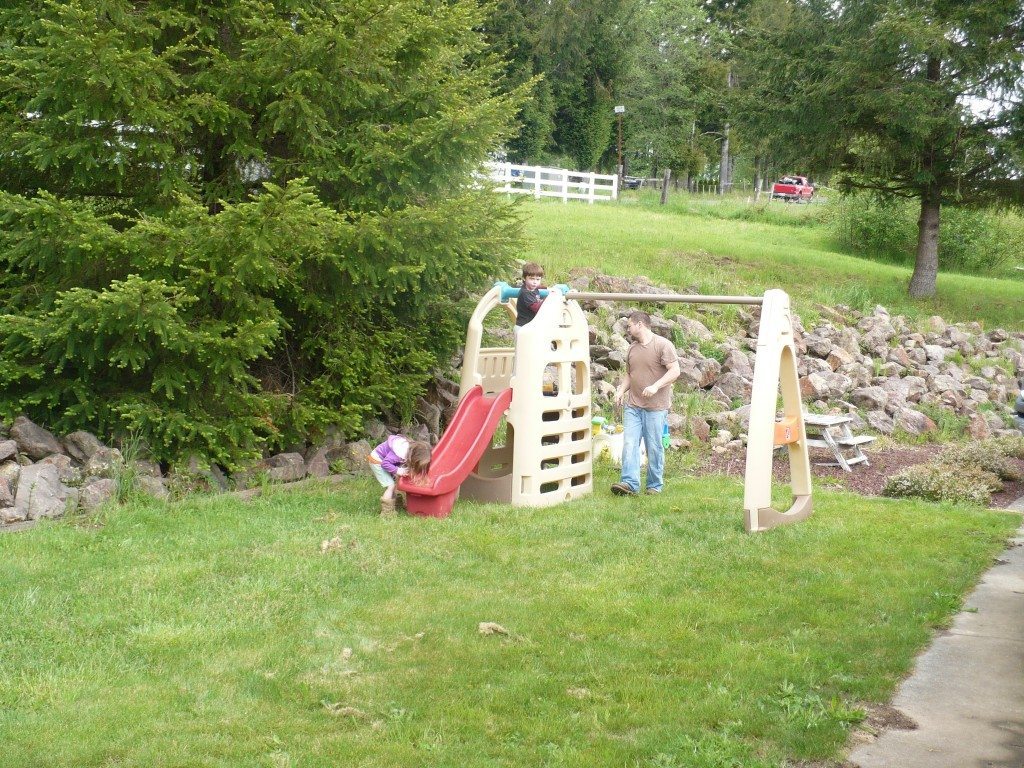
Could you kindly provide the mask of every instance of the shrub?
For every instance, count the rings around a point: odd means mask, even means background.
[[[946,207],[942,213],[939,248],[940,263],[944,269],[971,274],[989,274],[1001,272],[1011,263],[1016,263],[1019,256],[1019,245],[1024,235],[1024,222],[1018,214],[996,210]]]
[[[1008,435],[991,438],[985,442],[990,442],[995,445],[1007,456],[1019,459],[1024,459],[1024,434],[1019,435]]]
[[[891,497],[916,497],[931,501],[943,501],[987,506],[991,500],[991,494],[1002,488],[1002,483],[996,475],[973,466],[962,467],[939,463],[912,466],[890,477],[883,488],[883,495]]]
[[[112,4],[85,2],[0,5],[5,44],[0,46],[0,335],[0,418],[23,414],[54,430],[87,429],[110,437],[137,432],[159,459],[172,461],[195,453],[228,467],[335,425],[346,437],[359,433],[368,415],[407,416],[434,368],[448,360],[465,327],[464,287],[483,286],[509,265],[520,227],[513,206],[480,185],[474,174],[487,155],[508,136],[522,89],[501,90],[499,61],[482,54],[485,10],[473,0],[440,3],[400,0],[377,6],[333,0],[321,3]]]
[[[851,194],[831,197],[826,217],[833,235],[839,245],[851,252],[877,259],[903,263],[913,256],[917,235],[914,223],[914,214],[911,204],[904,200],[887,200],[865,194]]]
[[[1000,442],[995,439],[988,439],[948,447],[942,454],[942,461],[952,466],[965,467],[976,467],[997,476],[1003,480],[1014,481],[1022,479],[1021,473],[1009,459],[1013,446],[1007,442]],[[1020,443],[1024,443],[1023,437]]]
[[[864,193],[841,196],[830,199],[825,218],[837,243],[846,250],[872,259],[913,265],[917,239],[918,202],[909,200],[885,199]],[[1019,244],[1024,235],[1024,218],[1012,211],[946,206],[942,209],[939,238],[940,269],[971,274],[991,274],[1001,272],[1019,257]]]

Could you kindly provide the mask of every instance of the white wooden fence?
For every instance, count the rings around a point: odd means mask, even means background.
[[[494,191],[516,194],[532,194],[535,198],[554,197],[567,201],[572,198],[589,202],[618,199],[618,176],[535,166],[530,166],[501,162],[487,163],[491,178],[497,185]]]

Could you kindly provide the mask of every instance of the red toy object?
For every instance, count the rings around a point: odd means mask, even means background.
[[[492,396],[484,396],[482,387],[477,385],[468,392],[460,404],[448,428],[433,451],[430,471],[424,485],[413,484],[405,477],[399,478],[398,489],[406,494],[406,509],[410,514],[442,518],[450,514],[462,483],[476,467],[488,446],[500,419],[511,403],[513,389],[509,388]]]

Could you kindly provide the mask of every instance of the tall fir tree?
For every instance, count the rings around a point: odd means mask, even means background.
[[[846,188],[869,189],[883,195],[913,198],[921,202],[914,274],[909,285],[910,296],[924,298],[935,295],[939,268],[938,239],[942,206],[1024,198],[1024,163],[1021,89],[1024,82],[1024,7],[1016,0],[977,0],[967,3],[944,0],[868,0],[853,2],[762,0],[762,19],[747,45],[746,116],[771,137],[779,155],[803,154],[817,169],[837,169]]]
[[[23,412],[55,429],[92,428],[106,434],[136,430],[161,459],[196,452],[229,465],[332,424],[355,435],[366,417],[384,412],[407,414],[434,366],[447,358],[461,334],[458,297],[507,265],[519,226],[506,202],[477,185],[473,174],[490,151],[506,140],[523,91],[498,92],[501,62],[484,52],[483,11],[474,0],[234,0],[213,4],[131,0],[37,0],[0,9],[0,311],[6,331],[0,339],[0,411],[7,416]]]

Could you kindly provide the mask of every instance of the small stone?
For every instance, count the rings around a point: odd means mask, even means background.
[[[85,464],[96,452],[105,447],[95,436],[88,432],[84,431],[75,431],[64,437],[64,445],[68,453],[74,460],[80,464]]]
[[[146,474],[141,474],[136,477],[136,483],[140,490],[147,495],[159,500],[166,500],[170,498],[170,493],[164,480],[160,477],[156,477]]]
[[[80,489],[79,498],[79,505],[85,511],[93,510],[116,497],[117,489],[117,483],[114,479],[100,478],[85,485]]]
[[[18,448],[16,441],[12,440],[0,441],[0,461],[3,461],[16,455]]]

